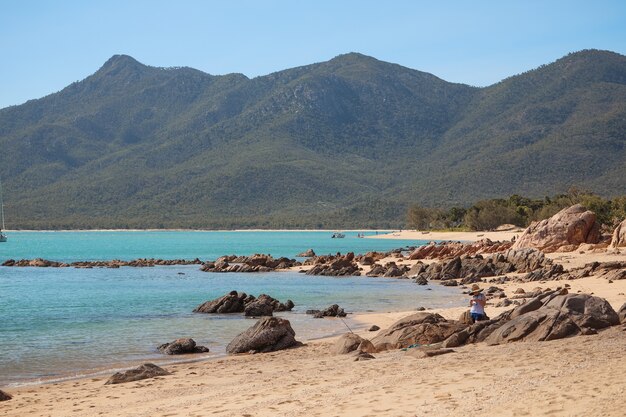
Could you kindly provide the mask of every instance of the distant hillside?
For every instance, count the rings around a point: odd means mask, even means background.
[[[482,89],[449,83],[432,75],[354,53],[339,56],[331,60],[251,79],[239,74],[214,76],[189,68],[158,68],[146,66],[127,56],[113,56],[95,73],[55,94],[0,110],[0,171],[5,193],[5,209],[9,226],[27,228],[160,227],[226,228],[231,227],[401,227],[409,203],[437,206],[466,204],[480,199],[519,193],[531,196],[552,195],[574,185],[589,188],[605,196],[626,194],[626,57],[611,52],[591,50],[571,54],[553,63]]]

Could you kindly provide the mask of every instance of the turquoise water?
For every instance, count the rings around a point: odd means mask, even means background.
[[[347,331],[346,326],[358,326],[351,321],[313,319],[304,313],[307,309],[322,308],[337,302],[349,312],[410,310],[419,306],[442,307],[458,305],[464,301],[456,290],[433,285],[430,291],[407,280],[380,279],[357,277],[348,278],[312,277],[293,272],[254,274],[214,274],[201,272],[197,265],[147,268],[91,269],[59,268],[0,268],[0,386],[36,380],[44,380],[90,374],[100,369],[115,368],[146,360],[161,363],[171,359],[156,353],[156,346],[180,337],[191,337],[212,350],[207,356],[223,355],[226,344],[255,321],[238,315],[207,315],[190,313],[197,305],[234,289],[256,295],[267,293],[281,300],[292,299],[296,305],[294,311],[280,314],[291,321],[298,339],[303,341]],[[331,239],[326,232],[15,232],[9,235],[9,242],[0,244],[0,260],[40,257],[60,261],[107,259],[132,259],[142,257],[200,259],[213,259],[225,254],[270,253],[275,256],[292,256],[310,247],[319,253],[384,250],[421,242],[357,239],[351,233],[344,239]]]

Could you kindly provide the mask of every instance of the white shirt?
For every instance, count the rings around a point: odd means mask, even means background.
[[[473,303],[470,310],[470,313],[483,314],[484,314],[484,308],[481,304],[477,303]],[[484,294],[480,293],[475,295],[472,298],[472,300],[486,300],[486,298]]]

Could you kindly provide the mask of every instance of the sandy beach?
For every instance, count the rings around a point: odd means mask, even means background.
[[[0,404],[0,416],[345,416],[454,416],[465,415],[522,416],[548,415],[571,416],[621,416],[626,406],[626,363],[622,360],[626,347],[626,333],[621,326],[615,326],[598,334],[544,342],[522,342],[496,346],[477,344],[455,348],[455,353],[429,358],[415,358],[411,349],[375,353],[376,360],[354,361],[353,355],[331,355],[332,338],[310,342],[303,347],[267,354],[245,355],[166,366],[172,375],[117,385],[103,385],[109,376],[6,389],[15,398]],[[570,293],[583,292],[606,298],[616,310],[626,301],[626,280],[609,283],[606,279],[591,277],[577,280],[518,283],[511,282],[498,286],[509,294],[517,289],[554,288],[565,283],[571,285]],[[624,253],[576,253],[551,254],[556,261],[568,261],[567,268],[593,260],[626,260]],[[414,312],[360,314],[354,318],[368,325],[375,324],[384,329],[398,319]],[[433,234],[428,238],[447,240],[474,240],[488,237],[493,240],[504,240],[515,231],[471,234]],[[462,307],[434,311],[450,319],[457,319],[466,308]],[[495,308],[490,302],[485,309],[492,318],[507,308]],[[360,336],[371,339],[377,332],[362,331]],[[409,239],[417,232],[397,232]]]

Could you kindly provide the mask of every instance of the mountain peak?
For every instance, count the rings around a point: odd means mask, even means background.
[[[129,55],[118,54],[114,55],[106,61],[100,69],[99,72],[108,72],[115,71],[115,72],[126,69],[134,71],[142,70],[148,68],[147,66],[141,63]]]

